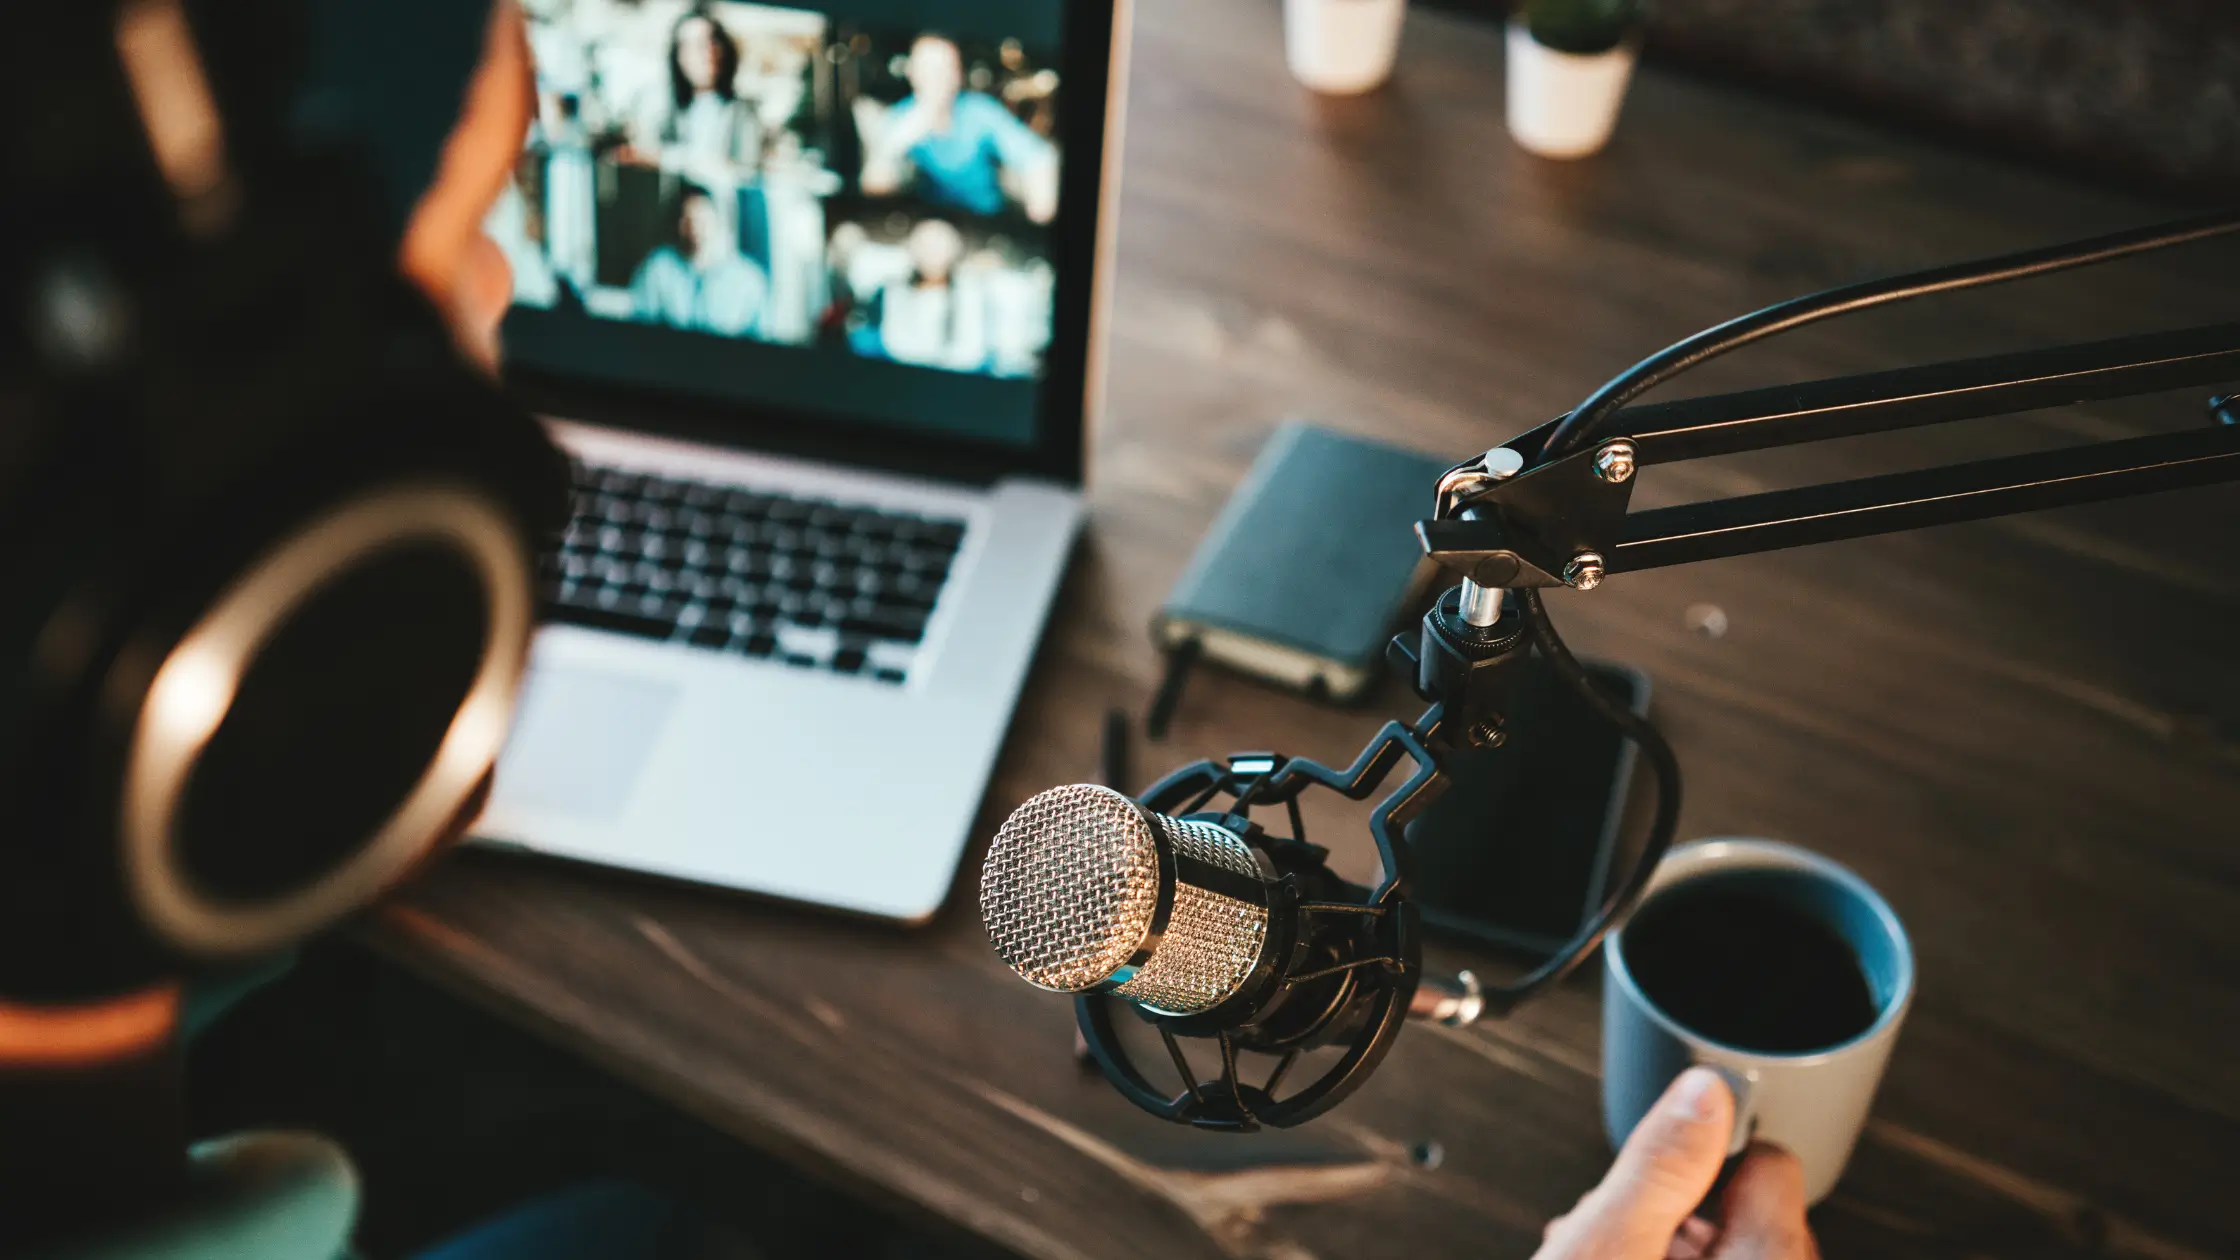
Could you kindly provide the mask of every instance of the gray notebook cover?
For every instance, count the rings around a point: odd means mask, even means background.
[[[1191,626],[1207,626],[1294,650],[1344,669],[1374,673],[1383,650],[1417,586],[1423,558],[1412,525],[1432,514],[1438,477],[1456,462],[1291,420],[1272,435],[1200,544],[1154,621],[1154,640],[1167,647],[1189,636]]]

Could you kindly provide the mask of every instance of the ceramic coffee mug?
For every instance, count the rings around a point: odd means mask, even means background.
[[[1735,1153],[1756,1137],[1786,1147],[1802,1162],[1808,1203],[1830,1193],[1850,1157],[1913,995],[1915,965],[1906,932],[1888,904],[1856,874],[1830,859],[1788,844],[1762,839],[1720,838],[1677,847],[1664,858],[1639,906],[1604,946],[1603,1040],[1604,1118],[1613,1146],[1619,1146],[1675,1076],[1694,1064],[1718,1069],[1735,1090]]]

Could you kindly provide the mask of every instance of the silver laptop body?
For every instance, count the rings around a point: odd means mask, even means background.
[[[509,350],[555,438],[576,461],[578,508],[566,541],[545,563],[547,619],[477,841],[908,922],[927,920],[946,898],[1082,519],[1080,453],[1100,375],[1100,328],[1111,235],[1126,23],[1111,4],[1042,0],[1056,14],[1039,50],[1067,92],[1058,134],[1066,174],[1055,222],[1024,246],[996,231],[1034,237],[1014,202],[986,228],[925,198],[872,205],[890,216],[956,218],[990,259],[1028,256],[1018,274],[1056,279],[1034,380],[960,381],[954,367],[916,367],[893,356],[858,369],[845,353],[886,354],[862,330],[902,308],[892,287],[848,309],[851,258],[841,258],[843,200],[826,202],[822,350],[768,332],[776,318],[719,342],[705,323],[653,328],[661,312],[624,317],[615,259],[574,263],[579,286],[567,288],[566,240],[567,135],[531,136],[548,212],[541,239],[499,236],[519,274],[542,263],[556,273],[551,307],[516,309],[507,326]],[[970,391],[1034,390],[1033,432],[1025,441],[947,436],[977,423],[971,414],[804,425],[789,408],[759,424],[751,383],[794,348],[815,370],[880,371],[899,383],[898,410]],[[759,355],[735,373],[749,388],[698,407],[691,391],[622,371],[576,372],[586,352],[627,336],[629,353],[662,336],[721,369],[724,354]],[[767,214],[767,295],[780,294],[788,177],[766,171],[710,198]],[[773,54],[755,38],[814,39],[814,25],[769,6],[716,4],[711,11],[763,66]],[[693,170],[595,173],[601,214],[633,182],[665,206],[700,195]],[[942,37],[884,36],[895,66],[918,71],[917,59],[1005,46],[944,30]],[[543,95],[566,86],[566,32],[531,20]],[[826,13],[821,38],[862,47],[865,33]],[[926,82],[911,78],[911,95],[872,104],[903,113]],[[833,348],[833,309],[846,310],[847,341]],[[1018,139],[1006,160],[1029,162],[1041,151]],[[697,47],[705,32],[688,33],[678,18],[674,46]],[[876,108],[839,111],[857,126]]]

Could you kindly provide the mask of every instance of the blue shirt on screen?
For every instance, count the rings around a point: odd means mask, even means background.
[[[657,248],[637,269],[630,284],[634,307],[640,320],[691,330],[730,336],[754,335],[758,330],[768,290],[768,279],[760,266],[742,255],[732,254],[697,268],[672,246]]]
[[[953,108],[951,126],[946,132],[926,135],[907,152],[916,169],[919,194],[928,200],[985,215],[1001,213],[1007,201],[998,177],[1000,168],[1025,166],[1052,157],[1051,145],[990,95],[970,91],[960,93]],[[914,95],[896,106],[893,116],[902,117],[915,105]]]

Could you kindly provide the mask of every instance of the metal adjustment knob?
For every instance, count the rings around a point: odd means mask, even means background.
[[[1596,475],[1606,483],[1623,483],[1632,477],[1637,468],[1636,450],[1631,440],[1619,439],[1607,443],[1598,450],[1593,465]]]
[[[1487,1009],[1482,983],[1471,970],[1462,970],[1451,981],[1428,973],[1423,976],[1411,1000],[1408,1014],[1412,1019],[1439,1024],[1451,1028],[1463,1028],[1475,1023]]]
[[[1588,591],[1599,587],[1605,576],[1604,560],[1597,552],[1585,551],[1577,554],[1565,567],[1562,576],[1566,584],[1577,590]]]

